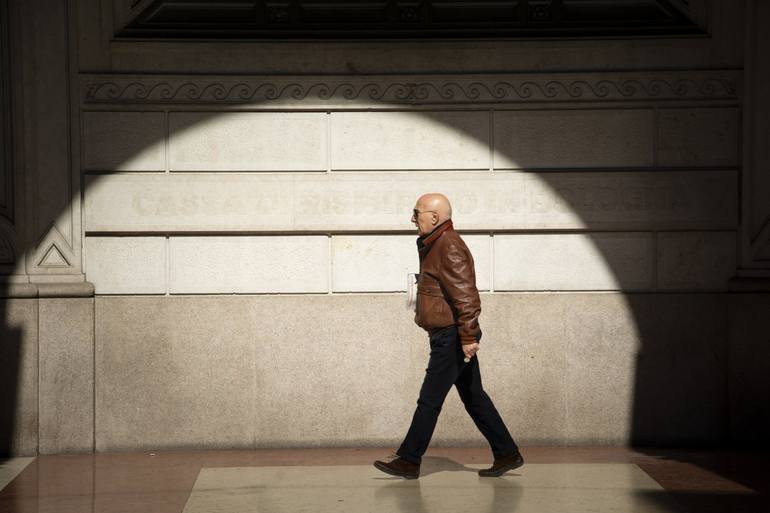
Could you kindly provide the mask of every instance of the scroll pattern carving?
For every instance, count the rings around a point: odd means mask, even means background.
[[[442,102],[462,103],[478,102],[575,101],[641,99],[729,99],[737,97],[738,86],[732,73],[676,76],[662,71],[658,77],[624,76],[598,76],[593,78],[588,74],[571,77],[512,77],[502,78],[498,75],[470,78],[410,77],[406,78],[374,77],[358,79],[326,79],[315,77],[230,79],[157,77],[149,76],[127,78],[112,76],[89,76],[84,79],[83,103],[248,103],[277,101],[332,100],[421,103]]]

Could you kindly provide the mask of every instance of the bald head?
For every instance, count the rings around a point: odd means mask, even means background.
[[[423,195],[417,200],[418,210],[431,210],[436,212],[439,216],[437,225],[451,218],[452,212],[450,203],[447,197],[440,193],[428,193]]]
[[[431,232],[436,226],[450,219],[451,219],[452,211],[449,201],[443,194],[437,193],[427,193],[419,197],[414,207],[420,214],[413,216],[413,223],[417,226],[418,232],[421,236]]]

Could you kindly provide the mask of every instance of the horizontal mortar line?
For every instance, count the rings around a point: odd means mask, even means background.
[[[330,293],[326,292],[269,292],[219,293],[213,292],[191,293],[190,292],[165,294],[160,292],[156,293],[98,293],[93,296],[97,297],[154,297],[163,298],[174,297],[237,296],[279,296],[318,297],[363,295],[398,296],[406,295],[405,291],[338,292],[337,292]],[[490,292],[487,288],[478,292],[483,295],[546,294],[558,293],[563,294],[685,294],[689,295],[696,294],[704,295],[709,294],[734,292],[725,289],[597,289],[585,289],[581,290],[565,289],[529,290],[523,289],[497,290]]]
[[[121,231],[112,230],[108,231],[85,231],[85,236],[124,237],[141,236],[154,237],[177,236],[183,237],[218,236],[298,236],[354,236],[358,235],[405,236],[417,236],[416,231],[396,230],[391,231],[379,230],[354,230],[316,231],[304,230],[290,231],[286,230],[280,231],[193,231]],[[619,234],[635,233],[652,234],[655,228],[640,227],[642,228],[590,229],[500,229],[491,230],[493,234],[590,234],[594,233]],[[706,232],[719,231],[730,232],[735,230],[728,228],[669,228],[656,230],[675,232]],[[455,229],[460,235],[490,235],[490,229]]]
[[[619,166],[593,167],[498,167],[491,169],[487,168],[468,168],[460,169],[456,168],[388,169],[361,168],[349,169],[331,168],[331,171],[342,174],[347,173],[365,173],[370,174],[381,173],[414,174],[437,172],[450,172],[455,173],[472,172],[477,174],[501,172],[508,173],[552,173],[556,172],[575,173],[603,173],[636,172],[663,173],[661,172],[738,171],[737,166],[704,166],[661,166],[653,167],[647,166],[639,167],[631,166],[627,167]],[[257,176],[261,175],[278,176],[307,175],[312,176],[325,174],[327,169],[297,169],[283,171],[277,170],[170,170],[168,174],[163,170],[139,170],[135,171],[117,170],[116,171],[84,169],[83,174],[87,176],[98,176],[111,175],[124,176],[189,175],[202,175],[206,176],[229,175],[236,175]],[[498,156],[502,153],[495,151]]]
[[[154,237],[177,236],[181,237],[220,236],[305,236],[309,235],[318,236],[354,236],[358,235],[405,236],[417,236],[417,232],[402,230],[385,231],[381,230],[356,230],[314,231],[304,230],[290,231],[286,230],[280,231],[196,231],[192,230],[178,231],[112,231],[84,231],[85,236],[122,237],[134,237],[139,236]],[[685,232],[690,233],[713,232],[734,232],[738,228],[714,227],[653,228],[655,227],[643,227],[616,228],[548,229],[541,228],[533,229],[454,229],[461,235],[481,235],[490,236],[490,230],[494,235],[507,234],[540,235],[571,234],[651,234],[655,231],[662,232]]]
[[[741,106],[738,97],[728,96],[720,97],[705,97],[683,98],[679,97],[663,98],[656,98],[650,97],[635,99],[626,98],[608,99],[597,98],[585,99],[566,99],[561,101],[547,100],[539,100],[512,102],[507,104],[500,102],[501,108],[492,109],[496,112],[524,112],[529,111],[546,112],[562,110],[605,110],[609,111],[630,110],[649,110],[660,104],[666,109],[692,108],[696,109],[701,108],[707,109],[723,107],[728,108],[736,108]],[[558,106],[558,109],[550,108],[546,105]],[[512,103],[517,103],[517,105],[509,107]]]
[[[119,103],[112,103],[108,100],[88,103],[81,105],[81,112],[168,112],[172,114],[194,113],[205,114],[216,114],[230,112],[245,112],[287,114],[295,113],[322,113],[333,108],[332,115],[336,112],[420,112],[424,111],[447,112],[482,112],[494,106],[496,112],[517,111],[549,112],[559,110],[610,110],[614,111],[646,109],[659,105],[665,108],[715,108],[719,107],[732,108],[741,107],[740,99],[736,96],[689,98],[645,98],[631,99],[627,98],[607,99],[598,98],[584,99],[579,98],[559,100],[511,100],[507,102],[496,100],[437,101],[428,103],[400,103],[381,100],[373,100],[366,106],[350,106],[345,104],[351,100],[282,100],[298,107],[259,107],[257,101],[249,103],[225,102],[220,103],[203,100],[178,101],[170,103],[160,101],[124,100]],[[317,102],[314,107],[301,107],[302,102],[307,103]],[[195,110],[184,107],[194,106]],[[94,108],[98,104],[103,108]]]
[[[653,229],[649,230],[658,233],[678,233],[682,232],[693,233],[710,233],[714,232],[723,233],[732,233],[737,231],[738,227],[733,228],[708,228],[686,229],[685,230],[668,228]]]
[[[124,170],[109,171],[83,170],[83,173],[88,176],[115,175],[131,175],[148,176],[169,174],[190,175],[196,174],[209,176],[224,175],[260,175],[289,176],[297,174],[322,175],[328,171],[325,169],[295,169],[283,171],[279,170],[205,170],[201,169],[195,170],[170,170],[168,174],[161,170],[128,171]],[[458,172],[475,171],[489,171],[489,167],[485,168],[467,168],[463,169],[453,168],[397,169],[339,169],[331,168],[330,171],[341,173],[363,172],[368,173],[414,173],[440,171]]]
[[[183,297],[187,296],[191,297],[210,296],[304,296],[313,296],[324,297],[329,295],[328,292],[288,292],[284,293],[278,292],[254,292],[246,293],[224,292],[220,293],[214,292],[205,292],[199,293],[185,292],[177,293],[171,292],[167,294],[163,292],[138,292],[136,293],[97,293],[93,295],[96,297],[156,297],[162,298],[177,297]]]
[[[302,292],[294,291],[292,292],[216,292],[169,292],[168,296],[198,296],[207,295],[230,296],[250,295],[273,296],[295,295],[296,296],[317,296],[321,297],[329,295],[328,291],[320,292]]]
[[[351,76],[360,80],[381,76],[386,77],[398,76],[405,77],[465,77],[469,75],[473,77],[493,77],[497,76],[516,77],[544,76],[549,77],[553,75],[575,76],[587,74],[591,75],[634,76],[651,73],[678,74],[700,72],[710,74],[717,74],[721,72],[744,72],[744,67],[727,65],[719,67],[645,68],[608,71],[604,69],[588,68],[557,68],[545,70],[501,71],[469,71],[460,73],[456,71],[442,72],[378,72]],[[78,73],[81,79],[96,78],[133,79],[144,77],[150,77],[156,79],[180,79],[187,80],[210,77],[219,80],[263,79],[267,78],[292,80],[309,77],[352,79],[350,74],[342,72],[318,73],[264,73],[260,74],[250,73],[228,72],[212,74],[197,74],[180,72],[150,73],[146,74],[84,69]],[[499,39],[493,41],[483,38],[472,41],[466,38],[458,38],[456,42],[469,42],[468,49],[473,50],[484,44],[497,50]],[[430,44],[430,40],[422,39],[413,39],[410,43]],[[391,39],[382,40],[395,45],[407,39]],[[348,48],[347,40],[331,46]],[[187,45],[196,41],[180,40],[174,42]],[[168,40],[159,41],[155,39],[149,39],[150,42],[162,42],[164,46],[168,44]],[[517,45],[527,45],[527,41],[514,40]],[[304,43],[308,39],[297,39],[293,43]],[[139,39],[131,38],[122,41],[130,43]],[[277,39],[273,42],[283,43],[288,39]],[[224,42],[220,38],[209,42]],[[327,39],[318,41],[331,42]],[[365,39],[361,41],[371,41],[371,39]],[[536,47],[534,43],[528,46]],[[705,34],[703,38],[710,38]],[[556,41],[563,40],[559,37]],[[636,36],[628,38],[636,39]]]
[[[737,166],[648,166],[638,167],[608,166],[606,167],[526,167],[516,168],[496,167],[492,169],[492,172],[550,173],[603,173],[642,172],[647,172],[653,174],[668,172],[676,173],[681,172],[737,171]],[[495,154],[500,154],[497,150]]]
[[[135,171],[119,170],[112,171],[106,170],[83,169],[83,174],[87,176],[122,175],[133,175],[144,176],[163,175],[186,174],[197,174],[214,176],[219,175],[264,175],[262,174],[275,175],[307,174],[311,175],[324,174],[326,169],[295,169],[284,171],[270,169],[266,170],[178,170],[170,169],[168,173],[163,170],[139,170]]]
[[[489,167],[471,168],[431,168],[409,169],[397,168],[399,169],[391,169],[383,168],[379,169],[371,168],[337,168],[331,167],[330,170],[337,173],[391,173],[395,172],[408,173],[435,172],[448,172],[452,173],[473,172],[489,172]]]

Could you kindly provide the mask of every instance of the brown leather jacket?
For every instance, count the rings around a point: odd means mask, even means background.
[[[451,219],[439,224],[429,235],[417,238],[417,244],[420,262],[420,271],[417,284],[417,297],[415,323],[427,331],[456,324],[462,345],[466,345],[480,341],[481,335],[478,319],[481,311],[480,298],[477,290],[473,257],[462,239],[454,229]]]

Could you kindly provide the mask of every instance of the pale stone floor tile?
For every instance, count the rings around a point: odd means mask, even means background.
[[[316,513],[556,513],[682,513],[682,509],[665,496],[663,488],[634,464],[566,463],[562,464],[528,464],[499,478],[481,478],[475,472],[486,465],[458,465],[448,470],[424,469],[418,480],[405,480],[382,473],[371,465],[327,466],[292,466],[204,468],[200,471],[183,513]]]
[[[4,489],[15,477],[23,471],[26,466],[34,460],[34,457],[15,457],[17,458],[0,459],[0,490]]]

